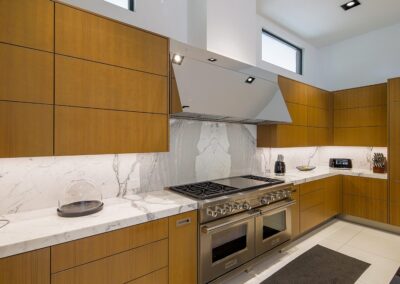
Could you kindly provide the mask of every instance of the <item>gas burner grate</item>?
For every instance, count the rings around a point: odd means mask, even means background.
[[[183,185],[170,187],[171,190],[202,200],[206,199],[213,198],[241,191],[241,189],[211,182],[202,182],[200,183]]]
[[[244,178],[255,180],[262,181],[268,183],[268,185],[274,185],[284,183],[284,181],[283,180],[270,178],[257,176],[251,175],[246,175],[241,177]]]

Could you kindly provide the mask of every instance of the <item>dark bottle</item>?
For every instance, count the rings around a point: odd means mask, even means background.
[[[274,171],[276,175],[284,175],[286,171],[286,167],[284,162],[284,158],[283,155],[278,155],[278,159],[275,163],[275,166]]]

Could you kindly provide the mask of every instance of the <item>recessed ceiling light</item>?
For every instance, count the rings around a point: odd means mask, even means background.
[[[184,56],[178,54],[174,54],[172,60],[173,63],[180,65],[182,64],[184,57]]]
[[[361,3],[357,0],[354,0],[350,1],[340,6],[345,10],[346,11],[357,6],[361,5]]]
[[[209,58],[208,61],[212,62],[216,62],[218,60],[215,58]]]
[[[249,84],[252,84],[255,80],[255,78],[250,76],[246,79],[246,81],[245,82]]]

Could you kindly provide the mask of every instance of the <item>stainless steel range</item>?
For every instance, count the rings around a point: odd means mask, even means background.
[[[293,186],[280,180],[250,175],[171,187],[168,189],[198,200],[199,212],[199,283],[208,283],[237,268],[259,256],[290,240],[291,236],[291,216],[290,207],[295,204],[291,197]]]

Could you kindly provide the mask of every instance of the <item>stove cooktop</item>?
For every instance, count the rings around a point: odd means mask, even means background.
[[[169,187],[170,190],[177,192],[196,199],[202,200],[214,198],[222,196],[259,188],[271,186],[278,184],[284,183],[283,180],[268,178],[251,175],[246,175],[244,176],[236,177],[196,183]]]

